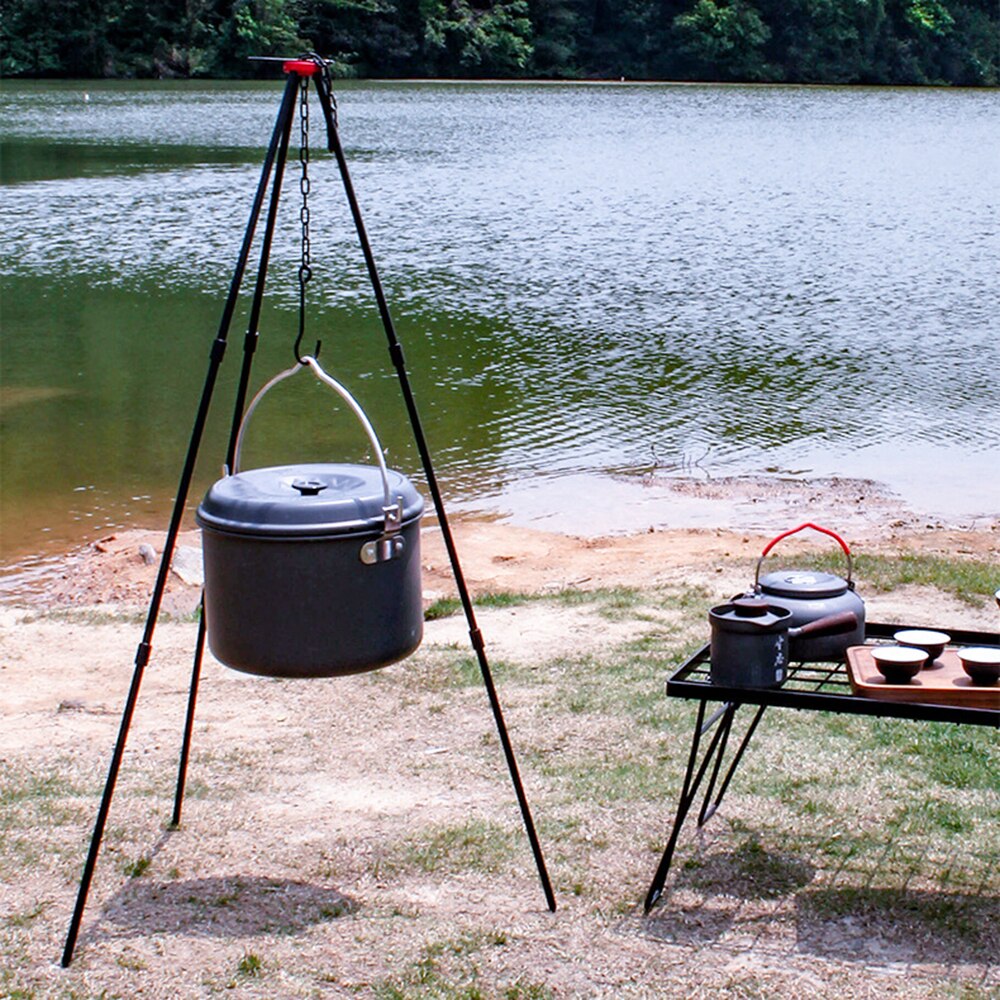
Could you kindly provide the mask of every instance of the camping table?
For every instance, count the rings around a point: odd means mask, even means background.
[[[706,644],[691,656],[667,681],[666,695],[697,700],[698,709],[685,776],[671,833],[645,900],[647,914],[661,896],[679,834],[709,767],[711,772],[697,820],[699,828],[716,812],[767,707],[776,707],[939,722],[1000,726],[1000,687],[992,707],[969,707],[914,701],[897,701],[854,695],[845,663],[801,663],[790,665],[785,683],[778,688],[734,688],[710,682],[710,647]],[[719,778],[736,714],[745,706],[757,707],[720,783]],[[1000,636],[994,633],[949,629],[953,645],[997,646]],[[896,631],[911,626],[869,623],[866,627],[866,644],[890,640]],[[714,733],[698,763],[702,737],[714,728]],[[706,720],[707,705],[711,702],[720,704]]]

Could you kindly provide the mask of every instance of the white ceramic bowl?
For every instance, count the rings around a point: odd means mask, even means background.
[[[877,669],[889,683],[907,683],[918,673],[927,660],[927,652],[920,647],[901,646],[878,646],[872,648],[871,654]]]
[[[1000,648],[992,647],[967,647],[956,651],[964,669],[976,685],[994,685],[1000,677]]]
[[[936,630],[918,629],[907,629],[896,632],[893,636],[894,640],[902,645],[922,649],[926,652],[928,665],[940,656],[951,637],[947,634]]]

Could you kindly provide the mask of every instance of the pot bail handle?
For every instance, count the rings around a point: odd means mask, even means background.
[[[792,529],[787,530],[770,541],[765,547],[757,563],[754,588],[756,592],[759,588],[759,580],[761,568],[764,559],[775,545],[780,541],[807,528],[826,534],[838,542],[846,557],[848,570],[847,581],[848,588],[853,590],[853,563],[850,550],[846,542],[836,532],[811,522],[806,522]]]
[[[336,391],[347,404],[362,425],[368,437],[378,463],[383,487],[383,508],[385,519],[385,533],[379,541],[378,556],[372,562],[394,557],[398,552],[397,543],[403,540],[391,538],[402,528],[402,505],[400,500],[394,502],[391,496],[387,467],[381,446],[373,427],[363,410],[347,389],[325,371],[314,356],[306,355],[292,367],[274,376],[256,393],[246,411],[238,431],[234,451],[233,470],[225,470],[227,475],[235,474],[239,471],[242,446],[246,428],[250,418],[263,397],[268,391],[282,381],[309,367],[318,379]]]

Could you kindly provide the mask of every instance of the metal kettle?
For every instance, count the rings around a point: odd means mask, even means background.
[[[777,536],[766,545],[758,561],[752,594],[791,612],[790,628],[797,628],[822,618],[850,611],[858,618],[855,628],[845,633],[797,635],[791,632],[789,639],[789,660],[794,661],[840,661],[844,659],[847,647],[864,643],[865,625],[865,604],[855,590],[851,552],[845,541],[832,530],[807,522]],[[808,527],[827,535],[839,543],[847,560],[847,579],[832,573],[798,569],[780,569],[761,576],[762,562],[778,542]]]

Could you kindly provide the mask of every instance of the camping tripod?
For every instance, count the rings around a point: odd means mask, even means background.
[[[335,155],[388,343],[389,354],[397,376],[467,622],[483,680],[549,910],[554,912],[556,904],[487,659],[483,638],[478,627],[413,396],[402,351],[386,301],[338,135],[335,106],[327,68],[322,59],[313,55],[284,63],[287,81],[216,337],[212,344],[207,372],[178,489],[131,682],[62,957],[63,967],[71,963],[145,667],[150,659],[153,635],[220,365],[270,179],[273,177],[244,349],[226,463],[232,469],[237,435],[246,402],[271,244],[298,94],[304,141],[308,131],[308,82],[313,79],[325,120],[329,149]],[[203,602],[196,642],[171,827],[179,826],[206,632]],[[301,363],[299,348],[303,334],[305,285],[309,279],[307,177],[304,168],[302,183],[303,255],[299,270],[300,324],[294,352]],[[305,169],[307,155],[300,154]]]

